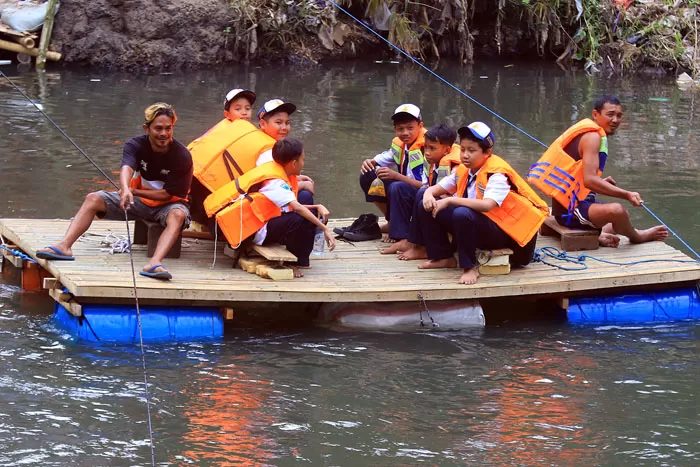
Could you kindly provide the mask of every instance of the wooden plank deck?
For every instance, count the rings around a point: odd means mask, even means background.
[[[335,252],[325,252],[321,258],[312,257],[312,269],[304,271],[306,277],[289,281],[274,281],[261,278],[232,267],[232,259],[223,255],[224,244],[220,242],[215,267],[211,268],[214,250],[212,241],[184,238],[181,259],[166,259],[165,264],[173,275],[173,281],[163,282],[136,275],[139,299],[144,303],[169,303],[230,306],[240,302],[342,302],[415,301],[420,291],[427,300],[460,299],[524,296],[572,295],[586,291],[597,292],[603,289],[644,287],[652,285],[700,281],[700,264],[663,262],[628,266],[616,266],[590,261],[588,269],[583,271],[561,271],[540,263],[514,269],[509,275],[482,276],[476,285],[466,286],[457,283],[461,270],[417,270],[417,261],[405,262],[378,252],[382,245],[379,241],[350,244],[339,241]],[[109,234],[127,235],[124,222],[96,221],[83,239],[74,244],[75,262],[38,261],[71,292],[79,303],[118,303],[133,299],[133,290],[129,254],[110,255],[98,242]],[[24,219],[0,219],[0,235],[33,257],[37,250],[60,240],[70,222],[66,220]],[[691,259],[679,251],[663,243],[657,242],[641,245],[631,245],[624,240],[618,249],[601,248],[590,253],[602,258],[622,262],[650,259]],[[145,246],[134,245],[134,256],[137,272],[147,262]],[[537,246],[559,246],[559,239],[541,237]],[[333,226],[348,225],[351,219],[332,221]]]

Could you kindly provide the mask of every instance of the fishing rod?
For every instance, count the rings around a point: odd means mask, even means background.
[[[454,90],[494,116],[539,144],[545,148],[549,148],[547,145],[485,105],[480,102],[420,62],[391,41],[384,37],[363,21],[353,15],[333,0],[326,0],[326,1],[351,18],[374,35],[386,43],[411,61]],[[645,203],[641,205],[685,246],[700,260],[700,255],[695,250],[652,211]]]
[[[148,387],[148,383],[143,338],[141,314],[136,284],[135,268],[132,249],[128,248],[129,254],[132,278],[133,289],[137,314],[137,322],[139,333],[140,347],[144,381],[145,397],[147,412],[147,417],[151,455],[151,464],[155,467],[155,454],[150,404],[150,397]],[[0,75],[4,78],[29,102],[84,156],[118,191],[120,188],[110,176],[101,168],[97,164],[57,123],[16,84],[0,69]],[[124,212],[128,244],[132,245],[127,211],[125,207],[122,212]]]

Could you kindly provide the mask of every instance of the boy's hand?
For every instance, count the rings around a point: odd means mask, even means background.
[[[435,218],[439,212],[443,210],[450,205],[452,197],[447,197],[436,201],[434,206],[432,212],[433,217]]]
[[[330,213],[329,210],[322,205],[318,204],[317,207],[318,216],[322,223],[326,224],[329,218]]]
[[[365,159],[362,163],[361,169],[361,173],[363,174],[371,171],[375,169],[377,162],[373,159]]]
[[[301,174],[297,176],[297,180],[300,181],[306,181],[314,183],[313,182],[313,180],[308,176]]]
[[[436,203],[436,200],[434,196],[426,192],[423,197],[423,206],[424,210],[429,212],[433,211],[434,208]]]
[[[329,251],[333,251],[336,245],[336,242],[333,234],[330,229],[326,227],[325,229],[324,227],[324,235],[328,248],[329,246]]]
[[[642,205],[643,204],[643,200],[641,198],[640,194],[636,192],[627,192],[627,200],[634,206],[638,207]]]
[[[382,180],[396,180],[398,175],[399,175],[398,172],[386,167],[380,167],[375,169],[375,171],[378,178]]]

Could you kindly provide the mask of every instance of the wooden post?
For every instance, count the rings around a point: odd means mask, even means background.
[[[48,3],[47,10],[41,35],[40,42],[39,53],[37,57],[36,64],[36,69],[45,69],[46,55],[48,48],[54,22],[55,9],[57,0],[49,0]]]

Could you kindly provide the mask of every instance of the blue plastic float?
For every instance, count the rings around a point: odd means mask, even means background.
[[[219,308],[208,307],[188,308],[179,308],[159,306],[140,306],[143,340],[150,342],[159,341],[189,341],[223,338],[224,320]],[[135,343],[139,342],[139,335],[136,308],[132,305],[82,305],[82,318],[75,317],[57,302],[54,313],[54,320],[59,327],[78,339],[88,341]]]
[[[569,303],[568,316],[568,321],[573,324],[620,324],[664,322],[693,319],[700,319],[700,299],[697,286],[682,289],[662,290],[644,293],[632,293],[621,295],[572,298]]]

